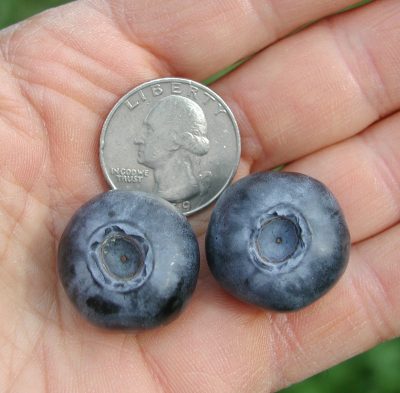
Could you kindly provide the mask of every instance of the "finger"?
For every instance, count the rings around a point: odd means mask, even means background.
[[[255,171],[286,163],[355,134],[379,119],[388,115],[400,107],[400,81],[397,76],[400,71],[400,41],[397,36],[400,17],[400,3],[394,0],[387,0],[372,3],[362,8],[332,18],[302,32],[287,38],[268,48],[215,85],[215,89],[228,101],[237,116],[243,137],[243,156],[252,163]]]
[[[400,175],[397,169],[400,164],[400,135],[398,131],[400,126],[400,112],[380,122],[361,133],[345,141],[310,155],[286,167],[285,170],[305,173],[322,181],[331,189],[342,207],[349,226],[352,242],[356,242],[367,238],[397,223],[400,219]]]
[[[163,2],[160,8],[160,0],[134,2],[127,0],[101,1],[93,0],[76,2],[54,9],[3,32],[0,43],[8,61],[26,71],[23,79],[32,79],[38,83],[50,83],[55,87],[68,86],[69,94],[88,104],[90,108],[98,109],[102,103],[112,100],[130,87],[146,80],[168,75],[188,76],[195,79],[202,79],[259,50],[310,20],[328,15],[352,3],[352,0],[322,1],[301,0],[276,2],[269,1],[211,0],[199,2],[191,0],[183,7],[180,1]],[[57,67],[63,70],[62,77],[55,72]],[[34,65],[39,59],[40,67]]]
[[[194,1],[186,2],[184,8],[180,1],[170,1],[161,8],[159,0],[150,1],[145,4],[126,0],[121,0],[116,4],[124,7],[113,8],[128,35],[132,35],[173,67],[174,74],[190,76],[194,78],[202,79],[242,58],[252,54],[287,34],[294,29],[311,20],[323,17],[339,10],[353,2],[340,0],[335,2],[302,0],[288,1],[242,1],[210,0],[199,2]],[[124,10],[118,13],[117,9]]]
[[[134,57],[132,49],[143,54],[148,53],[147,58],[158,68],[169,74],[188,76],[197,79],[202,79],[242,58],[259,50],[311,20],[317,19],[336,12],[353,3],[355,0],[319,1],[314,0],[274,1],[208,0],[200,2],[191,0],[184,3],[174,0],[163,2],[159,0],[143,1],[118,0],[104,1],[91,0],[79,2],[51,12],[37,23],[49,27],[58,39],[64,35],[88,56],[97,58],[101,55],[103,63],[125,70],[126,75],[133,76],[132,61]]]

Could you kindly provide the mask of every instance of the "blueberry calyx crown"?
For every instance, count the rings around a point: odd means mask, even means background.
[[[149,243],[145,236],[139,233],[132,228],[127,228],[123,229],[121,225],[112,225],[105,228],[100,228],[94,233],[90,242],[91,258],[88,263],[88,267],[95,281],[101,286],[110,287],[114,290],[125,292],[135,289],[141,286],[152,271],[153,259],[152,251]]]
[[[106,231],[107,235],[101,244],[99,252],[100,262],[109,275],[113,276],[114,279],[129,280],[138,275],[143,267],[148,249],[148,247],[145,241],[142,237],[132,235],[128,235],[117,227],[117,231],[113,231],[108,228]]]
[[[267,261],[274,263],[279,263],[284,261],[291,257],[294,253],[300,240],[300,230],[297,224],[287,217],[275,216],[265,222],[260,229],[256,241],[257,250],[260,256]]]
[[[249,249],[252,255],[253,261],[260,267],[269,269],[273,269],[287,265],[288,268],[292,268],[299,263],[310,245],[311,233],[306,221],[300,212],[291,205],[283,204],[272,207],[259,217],[258,222],[250,240],[250,245]],[[307,243],[303,240],[307,238]]]

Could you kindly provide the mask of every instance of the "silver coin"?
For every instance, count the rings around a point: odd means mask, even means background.
[[[187,79],[177,78],[165,78],[151,81],[138,86],[120,99],[107,118],[103,127],[100,143],[100,161],[105,176],[112,189],[137,190],[156,194],[175,205],[178,210],[187,215],[194,213],[208,205],[218,197],[230,182],[236,172],[240,157],[240,135],[234,116],[224,101],[212,90],[201,84]]]

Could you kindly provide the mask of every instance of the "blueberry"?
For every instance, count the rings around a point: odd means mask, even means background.
[[[99,195],[81,207],[71,219],[61,238],[58,254],[58,271],[60,279],[69,297],[78,310],[91,322],[102,327],[138,329],[152,328],[168,322],[176,316],[194,291],[199,271],[199,252],[197,240],[186,218],[175,210],[170,204],[152,195],[139,192],[119,191],[115,190]]]
[[[346,267],[349,255],[350,239],[345,219],[337,202],[329,190],[320,182],[303,174],[283,172],[265,172],[251,175],[241,180],[226,190],[217,203],[211,217],[206,238],[206,253],[210,270],[223,287],[234,296],[246,302],[268,309],[283,311],[297,310],[314,302],[329,290],[337,281]]]

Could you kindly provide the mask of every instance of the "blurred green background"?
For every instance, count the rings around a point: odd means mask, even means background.
[[[315,376],[303,382],[281,391],[281,393],[348,393],[400,393],[400,338],[383,344],[366,353],[345,362],[329,370]],[[64,0],[0,0],[0,29],[7,26],[45,9],[59,5],[68,2]]]
[[[26,18],[34,14],[42,11],[48,8],[57,6],[63,4],[67,2],[66,0],[0,0],[0,28],[2,28]]]

